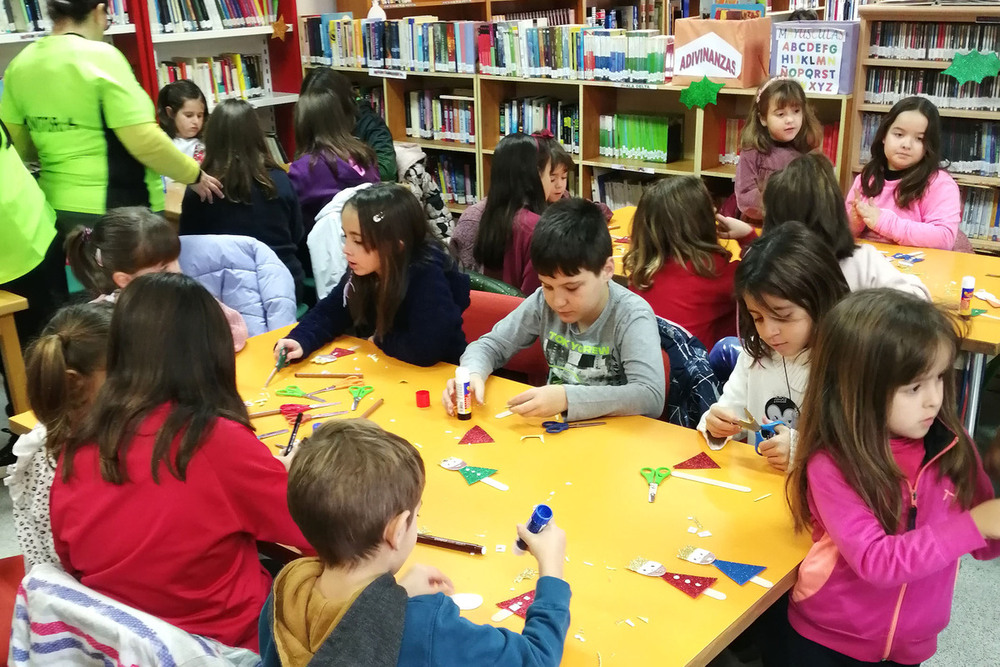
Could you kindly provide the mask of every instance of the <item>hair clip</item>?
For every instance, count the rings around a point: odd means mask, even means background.
[[[98,265],[99,266],[103,268],[103,264],[101,251],[99,247],[95,251],[95,260]]]
[[[92,233],[93,229],[89,227],[84,227],[81,235],[82,237],[82,241],[85,243],[89,241]]]
[[[543,139],[553,139],[555,135],[547,128],[534,133],[532,136]]]
[[[384,212],[380,212],[375,214],[372,216],[372,221],[376,223],[377,223],[381,222],[384,218]]]
[[[759,103],[762,94],[772,83],[780,81],[791,81],[795,80],[791,77],[785,76],[779,76],[768,80],[758,89],[755,100],[755,103]]]

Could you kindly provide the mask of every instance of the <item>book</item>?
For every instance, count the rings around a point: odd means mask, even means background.
[[[684,119],[682,115],[667,114],[656,116],[630,114],[599,115],[599,155],[611,158],[618,158],[658,163],[667,163],[679,160],[683,155],[682,143]]]

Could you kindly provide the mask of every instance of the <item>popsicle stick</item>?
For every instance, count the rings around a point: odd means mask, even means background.
[[[508,609],[502,609],[495,614],[490,618],[494,622],[500,622],[514,615],[514,613]]]
[[[772,588],[773,584],[772,582],[759,576],[753,576],[749,581],[765,588]]]
[[[711,479],[672,470],[671,476],[690,481],[698,482],[742,492],[750,492],[751,488],[749,487]]]
[[[481,481],[486,484],[501,491],[505,491],[509,490],[509,486],[501,482],[495,480],[489,477],[485,477],[479,481]]]
[[[293,375],[297,378],[346,378],[357,377],[363,379],[364,374],[359,372],[351,373],[327,373],[323,372],[319,373],[297,372]]]
[[[716,590],[712,588],[707,588],[703,590],[703,594],[712,598],[719,600],[724,600],[727,598],[726,594]]]

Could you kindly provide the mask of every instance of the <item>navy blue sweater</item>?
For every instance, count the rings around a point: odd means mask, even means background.
[[[430,245],[409,267],[405,294],[389,331],[381,339],[376,337],[375,342],[382,351],[397,359],[419,366],[430,366],[441,361],[457,364],[466,347],[466,341],[462,326],[462,314],[469,305],[469,277],[458,270],[454,262],[443,249]],[[376,319],[374,303],[367,309],[367,322],[363,324],[353,322],[344,298],[345,287],[352,274],[349,270],[331,293],[308,312],[288,336],[303,347],[303,359],[344,333],[363,338],[373,336]]]

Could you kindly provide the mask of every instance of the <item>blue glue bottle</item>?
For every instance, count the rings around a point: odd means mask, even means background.
[[[551,520],[553,516],[553,512],[551,508],[543,503],[535,506],[529,521],[526,526],[529,532],[537,534],[542,531]],[[522,554],[528,550],[528,545],[519,537],[515,541],[514,550],[516,554]]]

